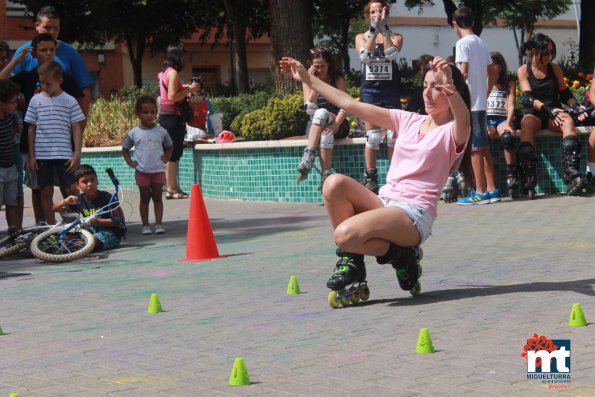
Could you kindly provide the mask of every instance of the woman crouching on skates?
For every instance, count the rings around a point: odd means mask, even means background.
[[[366,298],[369,292],[365,284],[366,273],[363,255],[375,256],[379,264],[391,263],[396,272],[400,287],[415,294],[419,293],[419,284],[421,251],[419,247],[429,236],[436,216],[439,196],[448,176],[461,165],[461,170],[467,179],[470,175],[470,97],[468,88],[460,72],[440,57],[434,57],[424,77],[424,102],[427,115],[380,107],[355,101],[349,95],[326,84],[310,74],[302,64],[291,58],[283,58],[280,62],[281,70],[310,87],[339,108],[384,128],[395,131],[396,139],[395,149],[387,176],[387,184],[381,188],[377,196],[353,179],[339,174],[330,175],[323,186],[323,199],[334,233],[339,259],[334,272],[326,284],[332,291],[328,301],[333,307]],[[346,287],[355,283],[359,284],[345,291]]]

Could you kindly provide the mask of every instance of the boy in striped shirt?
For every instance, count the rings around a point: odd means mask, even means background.
[[[48,61],[39,66],[38,70],[42,91],[31,99],[25,118],[25,122],[29,123],[28,168],[37,174],[38,183],[41,188],[41,204],[46,221],[50,224],[55,224],[55,216],[53,211],[54,173],[59,177],[60,187],[64,187],[68,196],[78,194],[73,173],[80,164],[82,144],[82,132],[80,123],[85,117],[76,99],[63,91],[60,86],[63,79],[63,74],[60,65],[54,61]]]

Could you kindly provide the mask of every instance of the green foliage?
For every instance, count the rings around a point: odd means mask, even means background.
[[[100,98],[94,101],[91,105],[86,128],[84,132],[84,146],[89,147],[112,146],[120,145],[127,132],[139,123],[134,111],[134,105],[137,99],[131,96],[125,97],[112,96],[108,99]]]
[[[271,98],[265,107],[248,113],[242,116],[238,122],[240,135],[249,140],[259,140],[280,139],[291,136],[304,134],[305,129],[308,119],[303,107],[303,97],[301,93],[296,93],[280,98]]]
[[[272,90],[257,91],[253,94],[244,94],[233,97],[221,97],[211,98],[214,113],[222,113],[223,117],[222,118],[223,129],[238,132],[239,128],[236,124],[232,125],[234,119],[247,113],[265,106],[270,98],[277,96]]]
[[[124,98],[131,99],[134,103],[138,97],[147,95],[156,98],[159,94],[159,84],[156,82],[146,85],[144,85],[140,88],[134,85],[125,87],[119,90],[119,95]]]

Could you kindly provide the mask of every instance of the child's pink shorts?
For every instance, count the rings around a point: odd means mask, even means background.
[[[153,184],[161,184],[161,185],[165,184],[166,180],[165,172],[148,173],[144,173],[137,170],[135,173],[135,178],[137,186],[141,187],[150,186]]]

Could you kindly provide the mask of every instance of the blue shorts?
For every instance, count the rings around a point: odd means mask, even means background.
[[[360,102],[375,105],[383,108],[390,109],[402,109],[400,101],[400,93],[393,93],[385,94],[381,92],[376,92],[363,89],[360,94]]]
[[[471,111],[472,131],[472,151],[474,151],[489,147],[489,140],[487,132],[487,128],[486,111]]]
[[[117,248],[120,246],[121,241],[112,230],[105,228],[93,228],[89,228],[89,229],[95,238],[99,240],[102,244],[102,250],[105,251]]]
[[[397,207],[404,211],[407,216],[412,220],[418,231],[420,236],[420,240],[419,245],[426,241],[431,234],[432,229],[435,219],[436,218],[425,209],[412,203],[390,199],[391,198],[381,197],[384,207]]]
[[[507,117],[503,116],[487,116],[487,126],[496,129],[498,125],[500,125],[502,123],[507,121]]]

